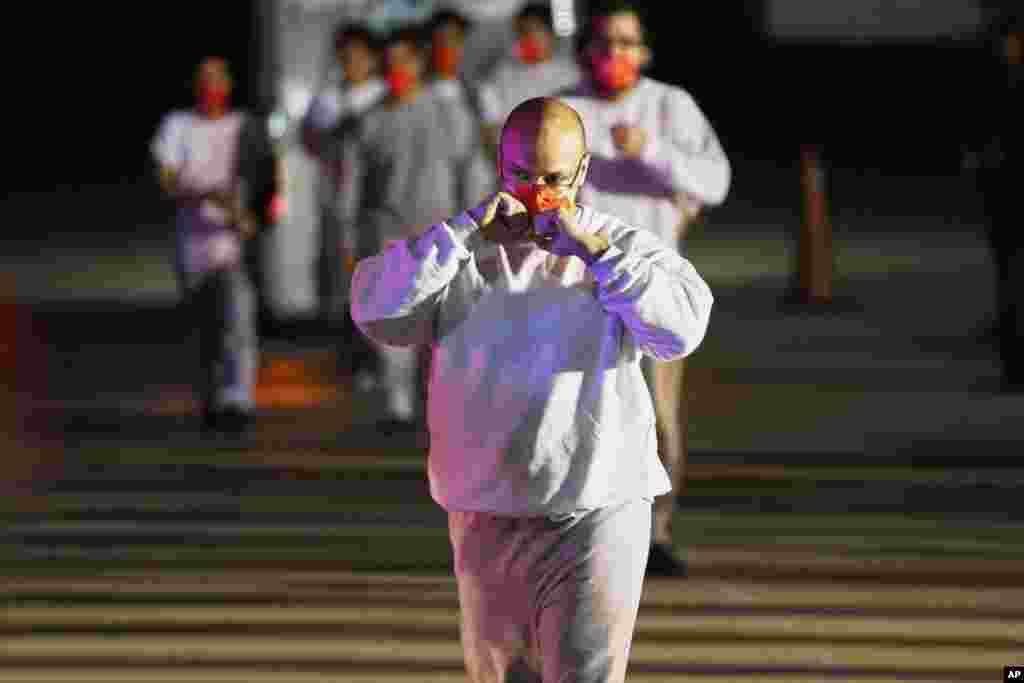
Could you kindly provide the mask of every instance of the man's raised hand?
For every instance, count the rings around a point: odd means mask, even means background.
[[[528,235],[532,226],[526,206],[520,201],[507,192],[500,191],[490,196],[469,214],[480,227],[481,236],[488,241],[500,244],[506,244],[529,241]]]

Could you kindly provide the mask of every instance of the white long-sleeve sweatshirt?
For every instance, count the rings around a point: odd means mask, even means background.
[[[530,244],[502,247],[484,240],[469,212],[433,226],[416,238],[394,242],[381,253],[360,262],[353,277],[351,315],[364,334],[385,345],[431,344],[433,353],[428,410],[431,443],[427,470],[433,499],[448,511],[482,511],[511,516],[562,514],[640,497],[649,499],[671,490],[667,475],[657,456],[654,411],[640,365],[641,353],[668,361],[691,353],[705,336],[713,299],[709,288],[691,264],[652,233],[586,207],[577,209],[577,220],[587,231],[603,233],[611,247],[589,268],[577,257],[556,257]]]
[[[635,225],[643,226],[673,245],[677,244],[677,230],[683,215],[676,198],[709,206],[721,204],[727,195],[731,182],[731,166],[712,126],[692,96],[681,88],[642,77],[635,87],[618,100],[609,100],[598,95],[587,81],[556,95],[580,114],[585,126],[588,149],[592,156],[586,182],[580,193],[579,201]],[[641,128],[647,135],[640,159],[625,158],[616,148],[612,131],[618,125]]]

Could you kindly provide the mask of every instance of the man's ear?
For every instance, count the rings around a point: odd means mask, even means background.
[[[640,70],[648,69],[653,61],[654,56],[653,51],[649,46],[645,45],[640,48],[640,59],[638,63]]]

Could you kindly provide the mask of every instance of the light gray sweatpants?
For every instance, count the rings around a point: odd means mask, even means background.
[[[638,499],[557,519],[546,517],[506,517],[476,512],[449,512],[449,525],[461,613],[461,638],[467,670],[472,683],[618,683],[624,680],[640,600],[651,535],[651,500]]]

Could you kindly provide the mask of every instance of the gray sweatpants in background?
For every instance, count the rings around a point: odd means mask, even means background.
[[[651,500],[638,499],[564,517],[507,517],[475,512],[449,512],[449,521],[461,615],[461,638],[467,670],[472,683],[611,683],[624,681],[641,595],[651,535]]]
[[[181,276],[181,284],[185,294],[184,302],[190,325],[198,336],[199,356],[199,371],[196,382],[200,399],[207,409],[234,407],[248,412],[254,406],[253,396],[258,360],[258,333],[256,327],[255,294],[249,276],[241,266],[231,266],[188,278]]]

